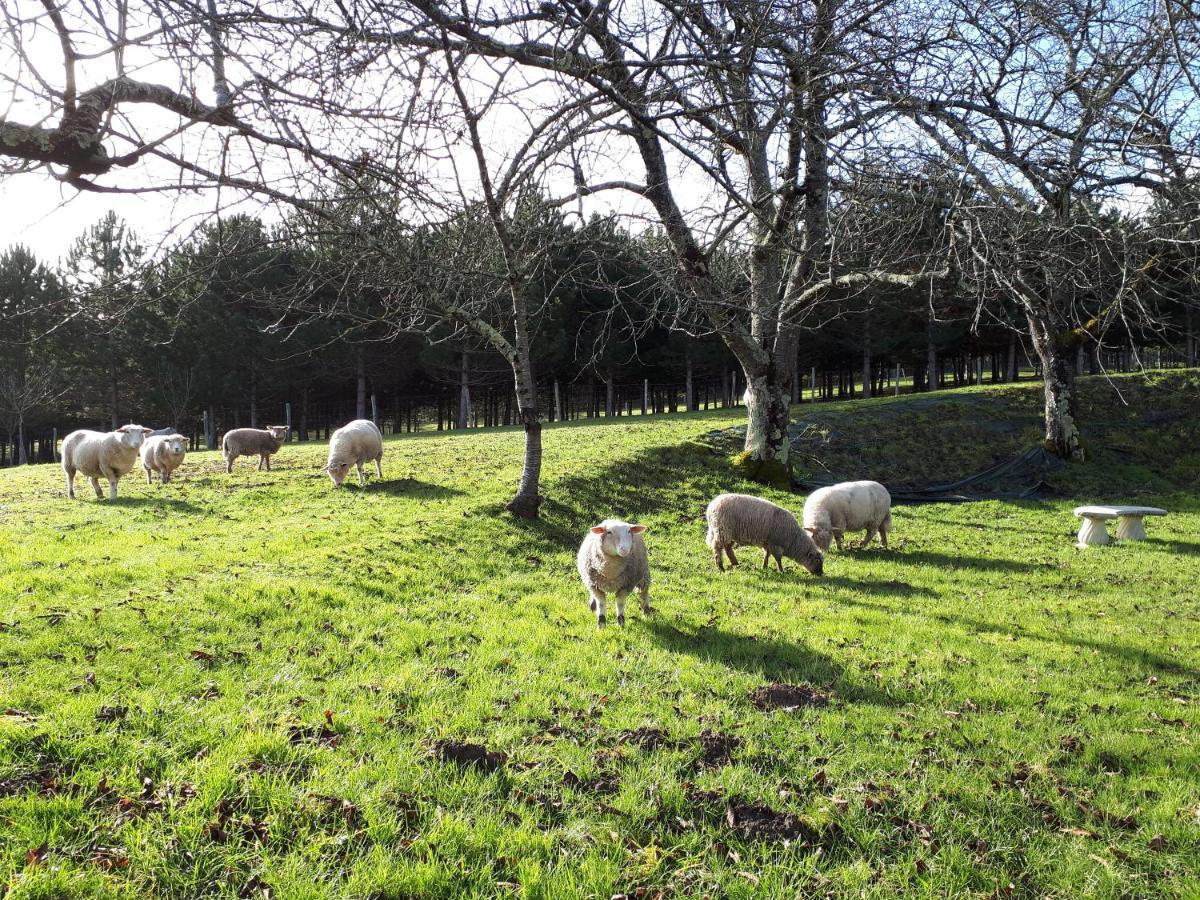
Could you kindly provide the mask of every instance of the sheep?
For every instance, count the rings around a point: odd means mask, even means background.
[[[109,481],[109,498],[115,500],[117,496],[117,483],[120,478],[132,470],[138,457],[138,451],[150,430],[139,425],[129,424],[111,432],[100,432],[84,429],[73,431],[64,438],[61,449],[62,467],[66,475],[67,498],[75,499],[74,482],[76,472],[82,472],[89,480],[99,500],[104,498],[98,480],[101,476]]]
[[[577,567],[582,581],[590,596],[590,609],[596,613],[598,629],[606,626],[606,594],[615,592],[618,626],[625,626],[625,601],[630,592],[636,588],[639,595],[642,612],[648,614],[653,611],[649,601],[650,572],[646,548],[642,536],[647,526],[607,519],[590,529],[582,542],[577,555]]]
[[[270,457],[278,451],[288,433],[288,427],[284,425],[269,426],[265,429],[245,428],[233,429],[224,435],[222,443],[222,453],[226,461],[227,473],[231,473],[234,460],[241,455],[259,455],[258,471],[262,470],[265,462],[268,473],[270,469]]]
[[[732,566],[739,565],[733,550],[735,545],[759,546],[764,549],[763,569],[768,568],[770,559],[774,557],[779,571],[783,573],[782,558],[786,555],[816,576],[823,576],[823,554],[800,526],[791,512],[762,498],[738,494],[721,494],[710,502],[706,510],[707,531],[706,542],[712,551],[718,568],[724,572],[723,553],[727,555]]]
[[[835,540],[839,551],[843,550],[843,534],[866,528],[866,535],[861,547],[867,547],[878,531],[882,546],[887,549],[887,534],[892,526],[890,511],[891,497],[885,487],[874,480],[841,483],[816,490],[806,500],[803,512],[804,528],[823,551],[828,550],[831,539]]]
[[[158,472],[162,483],[168,483],[174,470],[180,466],[186,453],[186,437],[177,433],[169,433],[165,435],[153,434],[146,439],[140,449],[141,462],[146,474],[148,484],[152,483],[152,472]]]
[[[382,434],[374,422],[364,419],[358,419],[350,422],[335,431],[330,437],[329,452],[326,470],[335,487],[341,487],[352,463],[356,465],[361,485],[365,486],[366,480],[363,468],[364,461],[371,460],[375,462],[378,477],[382,477],[381,461],[383,453]]]

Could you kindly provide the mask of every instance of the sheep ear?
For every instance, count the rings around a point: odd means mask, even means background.
[[[807,526],[802,529],[811,535],[815,535],[818,529],[811,526]]]
[[[647,526],[640,524],[635,524],[630,527],[630,532],[634,534],[639,534],[647,531]]]
[[[594,534],[604,534],[605,530],[604,526],[598,526],[591,527],[590,532]]]
[[[149,428],[143,427],[142,429],[144,436],[149,436],[151,435],[153,430]]]

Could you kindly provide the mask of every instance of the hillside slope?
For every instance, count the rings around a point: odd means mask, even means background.
[[[834,403],[802,404],[793,408],[794,475],[800,483],[870,478],[898,488],[953,482],[1013,458],[1042,441],[1042,395],[1040,383],[1022,383]],[[1181,490],[1200,492],[1200,370],[1175,370],[1136,375],[1094,376],[1080,378],[1078,418],[1089,457],[1088,464],[1033,475],[1046,481],[1049,495],[1118,493],[1130,497]],[[740,448],[742,426],[713,434],[711,439],[730,452]]]

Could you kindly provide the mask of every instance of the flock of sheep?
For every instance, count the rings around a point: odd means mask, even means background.
[[[878,534],[885,549],[892,524],[889,492],[876,481],[856,481],[821,488],[810,495],[804,506],[802,527],[791,512],[764,499],[742,494],[720,494],[706,507],[707,542],[719,569],[724,570],[725,558],[736,567],[735,546],[762,547],[764,569],[773,557],[781,573],[783,557],[794,560],[814,575],[823,575],[824,554],[834,540],[841,551],[844,533],[866,529],[864,547]],[[139,456],[149,484],[155,471],[166,484],[186,455],[186,439],[180,434],[158,434],[132,423],[109,433],[78,429],[67,436],[62,443],[62,466],[67,478],[67,497],[74,498],[74,479],[78,472],[88,478],[98,498],[104,498],[98,479],[108,479],[110,499],[116,499],[118,479],[132,471]],[[637,591],[643,613],[652,612],[649,602],[650,568],[644,540],[645,525],[608,519],[590,529],[577,552],[577,567],[599,627],[605,627],[607,595],[614,594],[618,625],[625,625],[625,603],[630,592]],[[351,422],[331,434],[326,471],[336,487],[341,487],[352,465],[357,467],[360,483],[365,484],[364,462],[374,461],[378,475],[382,477],[382,433],[372,421],[359,419]],[[265,429],[239,428],[225,433],[221,446],[228,473],[239,456],[259,456],[259,469],[270,469],[270,460],[287,437],[287,426],[271,426]]]
[[[83,429],[72,432],[64,438],[61,450],[62,466],[66,476],[68,498],[75,498],[74,481],[77,472],[88,478],[98,498],[104,498],[98,479],[104,478],[109,482],[109,499],[116,499],[118,480],[134,469],[139,456],[149,484],[153,482],[153,473],[159,473],[161,482],[167,483],[186,455],[186,438],[179,434],[157,434],[142,426],[130,424],[111,432],[100,432]],[[352,465],[356,466],[361,483],[365,483],[363,463],[374,460],[378,476],[382,477],[381,461],[383,452],[382,433],[372,421],[359,419],[348,423],[330,436],[328,461],[325,470],[337,488],[341,486]],[[270,472],[270,459],[281,447],[287,436],[287,426],[270,426],[266,429],[240,428],[229,431],[223,436],[222,449],[227,473],[232,471],[233,462],[240,456],[259,456],[259,471],[265,466]]]
[[[767,568],[772,557],[781,573],[783,556],[796,561],[815,576],[823,575],[824,554],[834,540],[841,551],[845,533],[865,529],[864,548],[878,535],[883,546],[887,548],[887,534],[892,526],[889,492],[874,480],[839,483],[813,492],[804,503],[802,527],[791,512],[765,499],[741,494],[720,494],[706,508],[707,542],[718,568],[724,571],[724,556],[735,566],[739,563],[733,551],[735,546],[760,547],[764,550],[763,567]],[[606,625],[606,595],[614,594],[618,625],[625,625],[624,607],[629,594],[636,589],[643,613],[652,612],[649,602],[650,569],[643,537],[647,526],[608,519],[590,529],[577,553],[577,569],[590,597],[590,607],[596,615],[598,628]]]

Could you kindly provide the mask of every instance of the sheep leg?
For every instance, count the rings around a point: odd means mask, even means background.
[[[714,546],[714,558],[719,570],[723,572],[725,569],[724,563],[723,548],[719,543]]]
[[[621,590],[616,593],[615,598],[617,613],[617,623],[619,627],[625,627],[625,617],[624,613],[626,601],[630,590]]]
[[[361,461],[356,463],[358,475],[360,480],[360,486],[366,487],[366,480],[363,465]]]
[[[226,468],[227,474],[231,473],[232,469],[233,461],[235,457],[231,456],[226,456]]]
[[[267,460],[266,456],[260,454],[260,457],[258,465],[257,470],[261,472],[263,470],[264,464]]]
[[[769,547],[764,547],[764,554],[763,565],[762,567],[765,572],[769,567],[769,562],[771,558],[771,552]]]
[[[108,475],[109,489],[109,499],[114,501],[117,497],[117,487],[118,479],[114,474]]]
[[[103,499],[103,492],[101,489],[97,478],[93,477],[89,477],[89,481],[96,495],[97,499]]]
[[[271,472],[271,456],[267,454],[264,458],[267,472]]]
[[[590,609],[596,613],[598,629],[606,626],[606,596],[603,594],[592,590],[591,595]]]
[[[724,549],[729,559],[731,565],[735,567],[739,564],[734,552],[732,544],[727,544]]]
[[[784,568],[782,564],[782,554],[775,554],[775,558],[779,572],[782,574],[784,572]]]
[[[887,538],[888,528],[886,524],[881,524],[879,528],[879,533],[881,544],[884,550],[888,548]]]
[[[152,484],[152,476],[151,471],[149,467],[144,467],[148,485],[149,484]]]
[[[70,499],[75,499],[74,486],[75,470],[66,470],[67,492],[67,497]]]
[[[160,479],[162,483],[169,483],[171,476],[171,471],[164,470],[160,475]]]
[[[644,584],[637,587],[640,600],[641,609],[644,614],[652,613],[653,609],[650,604],[649,599],[649,588],[648,584]]]
[[[378,457],[374,460],[377,472],[377,477],[382,478],[381,457]]]
[[[837,548],[839,552],[843,551],[843,531],[834,531],[833,536],[836,543]]]
[[[874,525],[867,529],[865,537],[860,549],[865,549],[873,540],[877,533],[877,529]]]

